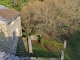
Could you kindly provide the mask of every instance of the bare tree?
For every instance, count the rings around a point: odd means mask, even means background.
[[[72,31],[68,28],[72,28],[75,29],[79,28],[80,21],[78,20],[80,20],[79,16],[80,12],[80,8],[79,10],[80,7],[78,3],[74,0],[75,1],[71,0],[64,0],[66,1],[62,0],[43,0],[43,2],[41,1],[36,1],[30,2],[25,6],[23,8],[21,14],[22,18],[22,22],[23,30],[24,28],[27,34],[31,33],[35,32],[33,33],[37,33],[44,34],[42,33],[48,34],[50,33],[56,35],[54,36],[59,35],[66,34],[66,35],[70,33],[68,32]],[[76,27],[78,28],[75,28]]]

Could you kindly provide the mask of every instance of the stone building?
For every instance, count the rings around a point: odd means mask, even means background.
[[[21,35],[21,22],[20,13],[16,11],[5,7],[6,6],[0,5],[0,51],[3,51],[7,53],[15,54],[16,53],[17,43],[19,39],[19,38]]]

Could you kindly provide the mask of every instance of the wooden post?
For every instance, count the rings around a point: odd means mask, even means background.
[[[32,49],[32,45],[30,36],[28,36],[28,42],[29,54],[32,55],[33,53]]]
[[[66,48],[67,44],[67,40],[64,40],[64,48]]]

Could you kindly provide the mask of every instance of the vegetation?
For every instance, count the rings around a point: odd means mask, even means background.
[[[68,43],[67,50],[65,50],[65,60],[78,60],[80,59],[79,55],[80,57],[80,46],[79,44],[80,40],[80,36],[79,38],[80,34],[80,1],[78,0],[3,0],[5,1],[1,0],[0,0],[0,4],[8,7],[13,8],[19,11],[21,11],[22,26],[23,32],[22,30],[23,34],[22,32],[23,36],[21,37],[26,37],[27,35],[34,34],[38,34],[44,36],[42,35],[46,35],[50,36],[50,40],[46,39],[42,39],[41,42],[41,44],[47,46],[51,47],[53,46],[54,48],[50,50],[50,51],[55,53],[61,50],[63,45],[62,44],[62,40],[66,39],[67,41],[68,39]],[[34,52],[39,51],[44,51],[42,52],[40,52],[40,54],[44,52],[45,53],[46,52],[50,55],[45,49],[42,49],[42,47],[33,45],[33,49],[37,51]],[[54,54],[57,56],[59,55]],[[52,53],[51,56],[53,55]],[[55,39],[56,37],[56,41]],[[38,48],[40,49],[37,49]]]
[[[0,5],[5,5],[3,6],[11,7],[10,2],[10,0],[3,0],[5,1],[1,0],[0,1]]]
[[[80,42],[79,44],[80,40],[80,31],[78,31],[72,36],[71,37],[68,42],[68,45],[67,50],[68,54],[71,58],[73,60],[79,60],[80,58],[80,53],[79,55],[80,51],[80,44],[79,46]]]
[[[41,44],[42,44],[49,47],[54,48],[52,50],[56,52],[63,50],[63,44],[55,41],[52,41],[41,39]]]
[[[29,1],[27,0],[3,0],[5,1],[1,0],[0,1],[0,5],[2,5],[12,8],[17,9],[15,10],[21,11],[21,8]]]
[[[45,58],[56,57],[56,56],[45,48],[44,48],[39,45],[34,45],[33,43],[33,56],[36,57],[44,57]]]
[[[64,56],[64,60],[72,60],[67,51],[65,51]]]
[[[34,1],[28,2],[28,4],[22,8],[21,14],[22,18],[22,24],[23,28],[25,31],[27,35],[32,34],[48,35],[52,37],[56,37],[58,40],[58,41],[66,39],[66,40],[70,40],[67,42],[69,43],[67,47],[68,47],[67,50],[66,52],[65,50],[65,60],[77,60],[75,59],[79,60],[80,58],[77,56],[80,56],[79,53],[79,51],[75,52],[78,48],[79,49],[78,45],[76,45],[75,41],[77,41],[77,38],[74,36],[77,31],[80,30],[80,20],[79,22],[80,18],[79,19],[80,11],[80,1],[78,0],[65,0],[67,1],[61,0],[44,0],[42,1]],[[46,43],[48,42],[43,40],[43,42],[42,43],[46,45],[50,45],[55,44],[54,43],[47,41],[50,43]],[[60,47],[60,45],[56,46],[58,44],[57,42],[56,45],[53,46],[58,47]],[[74,51],[74,49],[75,45],[77,48],[76,47]],[[57,51],[54,49],[53,49],[53,50]],[[79,43],[79,40],[78,41]]]
[[[63,51],[63,44],[58,42],[52,41],[41,39],[41,41],[42,42],[33,44],[33,53],[34,51],[33,56],[38,57],[43,57],[47,58],[54,57],[60,58],[60,53],[62,49]]]
[[[74,32],[80,28],[79,25],[80,25],[80,21],[78,20],[80,20],[79,16],[80,12],[80,7],[79,3],[74,0],[75,1],[71,0],[67,0],[67,1],[62,0],[58,1],[60,0],[53,1],[55,0],[49,0],[51,1],[47,0],[42,1],[44,2],[40,1],[28,2],[28,4],[22,8],[21,14],[22,18],[22,24],[24,31],[25,29],[26,34],[30,34],[35,33],[43,35],[41,34],[47,34],[56,36],[60,36],[60,37],[64,38],[63,35],[64,35],[69,38]]]

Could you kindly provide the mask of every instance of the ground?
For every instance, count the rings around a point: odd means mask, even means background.
[[[80,60],[80,31],[78,31],[74,35],[70,37],[70,39],[68,40],[68,45],[67,45],[67,53],[70,58],[70,59],[68,59],[68,60]],[[67,60],[67,59],[66,59]]]
[[[55,40],[53,42],[51,41],[42,39],[41,43],[40,43],[37,41],[32,41],[33,51],[33,56],[36,57],[46,57],[44,58],[51,57],[59,57],[59,55],[57,55],[54,53],[51,52],[56,51],[60,49],[61,49],[62,46],[63,45]],[[65,60],[79,60],[80,58],[80,44],[79,46],[80,42],[80,31],[77,31],[76,33],[69,38],[67,48],[65,51]],[[23,38],[19,40],[17,48],[17,52],[16,55],[19,56],[28,56],[28,50],[27,39],[25,38]],[[48,46],[47,47],[47,45],[48,45]]]
[[[42,57],[47,58],[54,57],[58,57],[54,55],[49,49],[44,46],[46,45],[43,45],[36,41],[32,41],[33,52],[33,56],[36,57]]]
[[[54,42],[46,40],[41,39],[41,42],[39,44],[38,40],[33,40],[32,42],[33,56],[36,57],[50,58],[51,58],[55,57],[53,58],[60,57],[60,53],[59,55],[60,52],[59,52],[63,47],[63,45],[62,44],[58,42]],[[19,40],[18,43],[16,55],[21,57],[21,56],[25,57],[23,56],[29,56],[28,51],[27,39],[25,38],[23,38]],[[59,46],[61,48],[58,48],[58,44]],[[56,52],[55,53],[55,51],[56,51]]]

